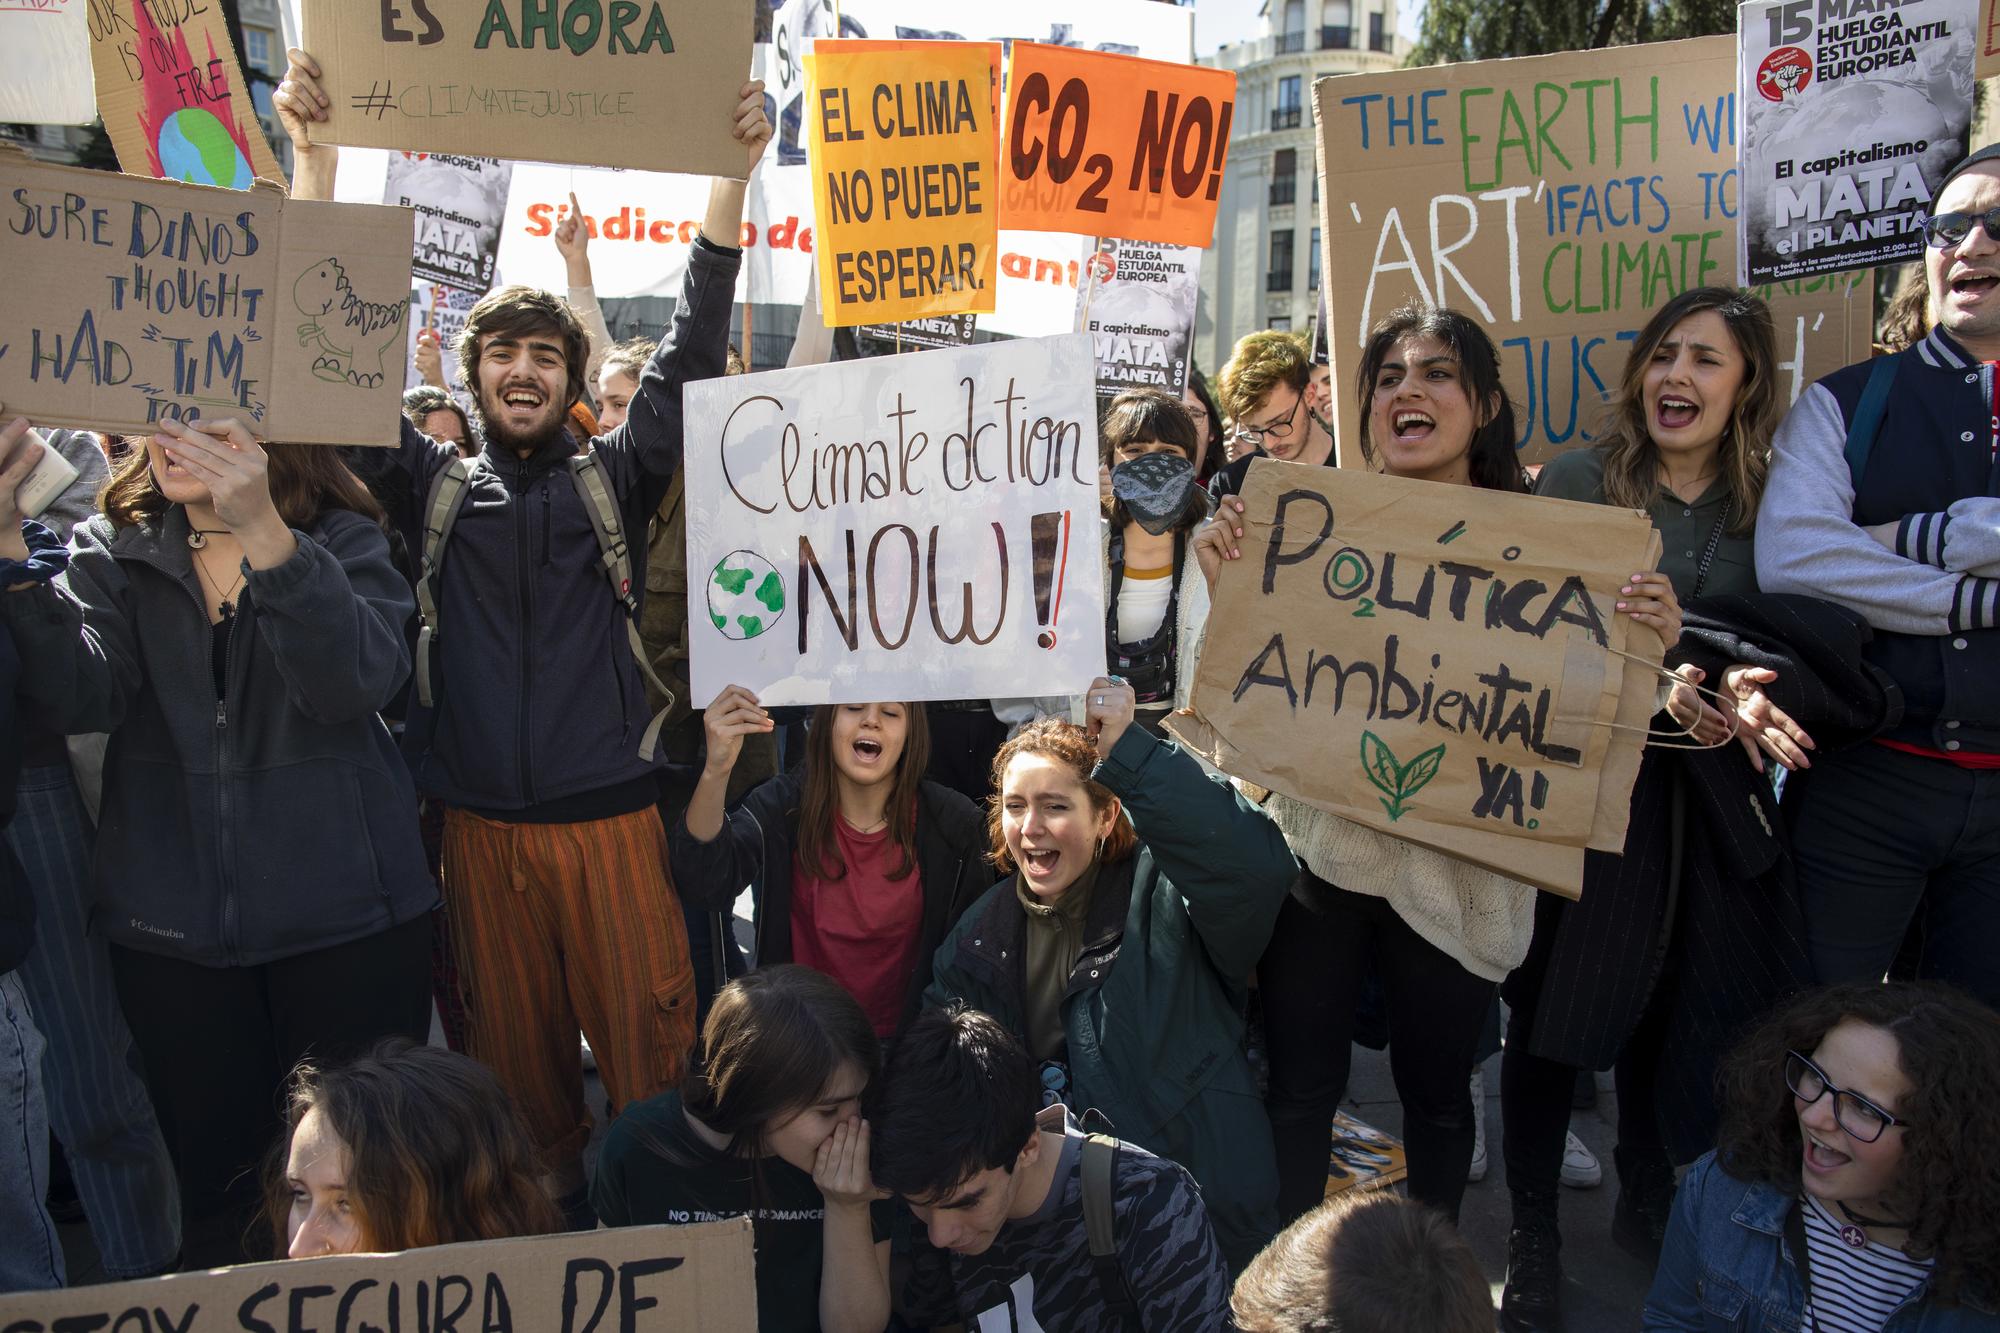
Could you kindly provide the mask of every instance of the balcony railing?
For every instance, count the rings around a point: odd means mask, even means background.
[[[1276,35],[1274,41],[1274,54],[1281,55],[1301,53],[1306,49],[1306,34],[1302,31],[1283,33]]]
[[[1267,273],[1266,280],[1266,291],[1272,293],[1290,292],[1292,286],[1292,276],[1289,271],[1275,270]]]
[[[1301,125],[1302,108],[1297,106],[1275,108],[1271,113],[1271,129],[1275,131],[1295,129]]]
[[[1272,180],[1270,185],[1268,203],[1272,207],[1296,204],[1296,180],[1293,176]]]

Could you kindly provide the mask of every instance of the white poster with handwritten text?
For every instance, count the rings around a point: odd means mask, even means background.
[[[703,708],[730,683],[752,688],[767,706],[888,700],[916,701],[1078,693],[1106,667],[1092,349],[1088,335],[1072,334],[722,378],[688,385],[685,394],[692,704]]]

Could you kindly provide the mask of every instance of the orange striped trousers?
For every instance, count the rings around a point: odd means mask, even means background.
[[[682,911],[670,878],[665,836],[656,808],[580,823],[508,824],[455,809],[447,810],[443,849],[446,906],[468,1011],[467,1052],[493,1069],[518,1103],[549,1170],[558,1170],[581,1155],[593,1126],[584,1104],[578,1029],[589,1039],[610,1103],[620,1108],[677,1085],[693,1038],[694,984]]]

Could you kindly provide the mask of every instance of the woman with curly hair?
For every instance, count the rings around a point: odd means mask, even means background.
[[[393,1038],[359,1059],[329,1070],[302,1064],[292,1076],[283,1154],[267,1179],[268,1218],[280,1257],[301,1258],[329,1254],[391,1252],[427,1246],[552,1233],[562,1229],[562,1218],[541,1184],[537,1153],[511,1097],[489,1069],[466,1056]]]
[[[2000,1017],[1963,993],[1939,984],[1833,986],[1804,994],[1771,1017],[1733,1053],[1720,1078],[1725,1107],[1720,1146],[1694,1164],[1681,1186],[1643,1323],[1646,1330],[1806,1330],[1810,1333],[1941,1333],[1994,1328],[2000,1320]]]

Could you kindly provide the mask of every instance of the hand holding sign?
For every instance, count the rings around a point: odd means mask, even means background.
[[[28,553],[20,530],[24,515],[17,494],[47,449],[24,417],[17,417],[0,430],[0,558],[25,559]]]
[[[281,123],[294,147],[295,154],[309,154],[319,147],[310,141],[310,123],[325,121],[330,101],[320,86],[321,68],[310,54],[298,48],[288,48],[288,65],[283,80],[273,94],[272,101]]]
[[[741,685],[731,685],[722,691],[703,713],[706,744],[705,773],[723,778],[733,771],[745,736],[769,733],[774,725],[769,713],[760,706],[756,695]]]

